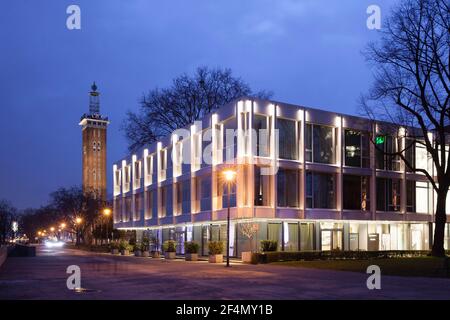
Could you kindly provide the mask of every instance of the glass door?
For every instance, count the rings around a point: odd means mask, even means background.
[[[342,243],[343,245],[343,235],[342,230],[338,229],[334,229],[332,230],[322,230],[321,233],[321,250],[323,251],[338,250],[342,250],[343,248]]]

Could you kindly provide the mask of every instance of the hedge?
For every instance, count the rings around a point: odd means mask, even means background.
[[[252,259],[252,263],[266,263],[286,261],[313,260],[357,260],[378,259],[389,258],[412,257],[419,257],[428,255],[431,252],[427,250],[394,250],[390,251],[312,251],[292,252],[282,251],[253,253]]]

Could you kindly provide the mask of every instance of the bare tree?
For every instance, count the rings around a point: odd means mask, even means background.
[[[403,147],[388,155],[399,157],[412,172],[424,173],[437,195],[437,204],[435,210],[435,227],[432,256],[444,256],[444,238],[446,218],[446,199],[450,184],[450,159],[448,153],[450,114],[449,104],[450,92],[450,58],[449,54],[450,40],[450,10],[448,1],[438,0],[404,0],[394,8],[383,27],[379,42],[369,44],[364,54],[375,70],[375,81],[369,93],[362,97],[362,105],[366,114],[376,120],[386,120],[405,129],[401,137],[408,143],[402,143]],[[416,145],[421,145],[426,149],[435,168],[434,172],[428,168],[419,168],[405,154]]]
[[[0,244],[1,244],[5,243],[8,238],[8,237],[12,235],[12,223],[16,217],[17,211],[10,203],[4,200],[0,200]]]
[[[122,127],[129,144],[129,150],[133,152],[145,145],[154,142],[163,137],[170,134],[178,128],[186,126],[201,118],[221,106],[239,97],[254,95],[264,99],[272,96],[271,92],[263,91],[253,94],[248,84],[239,78],[233,76],[231,69],[210,69],[206,67],[199,67],[193,76],[184,74],[174,79],[170,88],[153,89],[141,98],[139,114],[129,111]]]
[[[82,188],[78,187],[72,187],[70,188],[61,188],[51,194],[51,206],[58,212],[61,219],[67,222],[69,226],[74,230],[77,236],[77,242],[78,244],[81,236],[86,244],[91,244],[93,239],[93,232],[95,223],[99,220],[101,211],[106,205],[96,196],[94,191],[90,192],[83,192]],[[81,219],[81,223],[77,223],[77,218]]]

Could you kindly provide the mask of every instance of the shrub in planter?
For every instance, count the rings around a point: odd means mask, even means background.
[[[168,240],[163,243],[164,255],[166,259],[175,259],[176,253],[176,242],[172,240]]]
[[[137,258],[138,257],[142,256],[142,248],[141,244],[135,244],[134,247],[134,254]]]
[[[266,252],[270,252],[277,251],[277,247],[278,245],[277,241],[269,240],[261,240],[260,245],[261,243],[261,251]]]
[[[219,241],[209,241],[208,244],[209,253],[209,257],[208,261],[211,263],[222,263],[223,261],[223,253],[224,247],[223,242]]]
[[[187,241],[184,243],[185,249],[185,260],[188,261],[197,261],[198,259],[198,255],[199,247],[200,247],[198,243],[193,241]]]
[[[134,248],[127,242],[123,240],[122,240],[119,245],[120,250],[122,255],[129,255],[129,252]]]
[[[119,252],[119,244],[116,242],[112,242],[110,245],[110,249],[112,254],[118,254]]]
[[[143,258],[144,257],[149,257],[150,252],[149,251],[150,247],[150,243],[149,238],[145,237],[142,240],[141,249]]]

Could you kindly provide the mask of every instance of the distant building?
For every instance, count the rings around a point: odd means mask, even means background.
[[[100,111],[99,94],[95,81],[91,87],[89,106],[89,113],[82,115],[79,125],[82,126],[82,186],[84,192],[94,192],[102,200],[106,200],[107,192],[106,162],[107,150],[107,127],[109,123],[108,118],[101,115]]]
[[[232,255],[239,256],[261,240],[276,240],[280,251],[309,250],[427,250],[431,247],[434,223],[435,194],[424,174],[411,172],[398,156],[389,156],[377,150],[369,139],[380,134],[379,147],[389,154],[405,145],[404,128],[393,128],[395,133],[385,135],[387,123],[375,122],[368,119],[278,102],[242,98],[224,106],[187,128],[188,137],[175,133],[116,162],[113,167],[114,227],[137,231],[138,237],[146,233],[162,242],[169,239],[177,240],[177,250],[182,254],[185,239],[197,241],[201,246],[201,253],[208,254],[207,242],[213,240],[226,241],[227,190],[223,182],[223,171],[231,168],[236,171],[236,182],[231,191],[231,227],[230,250]],[[403,154],[409,161],[433,174],[434,168],[422,144],[416,144]],[[252,242],[244,236],[243,227],[249,223],[257,225],[258,230]],[[450,249],[450,227],[446,224],[445,247]],[[210,163],[201,160],[207,154],[212,155]],[[238,133],[229,140],[228,131]]]

